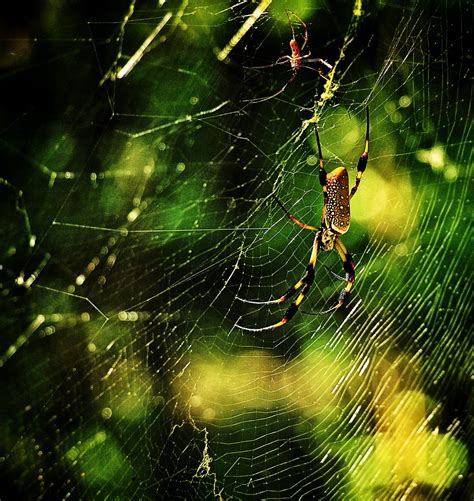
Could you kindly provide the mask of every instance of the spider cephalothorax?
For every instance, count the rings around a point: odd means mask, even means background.
[[[339,296],[338,304],[332,309],[338,309],[346,303],[355,280],[355,263],[339,237],[348,231],[350,224],[350,200],[357,190],[368,161],[369,143],[369,116],[367,107],[366,114],[366,133],[364,149],[358,161],[356,181],[350,192],[348,174],[345,166],[340,166],[328,174],[324,167],[324,161],[318,131],[315,126],[315,132],[319,158],[319,179],[323,192],[324,202],[322,218],[320,228],[305,224],[289,213],[277,196],[272,192],[272,197],[294,223],[303,229],[314,231],[315,235],[310,259],[303,277],[278,299],[267,301],[261,301],[241,300],[248,303],[257,304],[277,304],[285,301],[300,290],[296,299],[290,305],[281,321],[275,324],[261,328],[239,327],[245,330],[254,331],[260,331],[277,328],[289,322],[296,313],[315,279],[315,269],[318,250],[329,251],[336,249],[343,263],[343,267],[346,273],[346,286]]]
[[[333,233],[329,230],[325,228],[321,230],[320,242],[320,247],[322,251],[330,251],[334,248],[335,242],[337,235]]]

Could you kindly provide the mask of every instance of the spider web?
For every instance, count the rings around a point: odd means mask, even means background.
[[[1,118],[1,344],[0,359],[3,431],[0,440],[1,498],[258,499],[466,499],[472,490],[471,463],[472,426],[470,305],[471,291],[469,196],[471,167],[471,55],[468,41],[470,2],[291,2],[152,2],[131,0],[119,2],[39,3],[27,14],[9,6],[0,25],[3,103]],[[370,161],[351,207],[351,229],[342,239],[357,263],[355,287],[345,310],[327,314],[344,286],[338,253],[319,253],[314,285],[292,321],[279,330],[251,333],[235,326],[262,327],[281,320],[286,306],[243,303],[278,297],[304,274],[314,236],[293,224],[269,196],[273,191],[299,220],[318,226],[323,204],[313,126],[317,124],[328,171],[345,164],[354,183],[357,159],[364,147],[365,107],[370,107]],[[325,81],[306,62],[284,92],[261,103],[257,100],[280,90],[293,75],[288,64],[271,65],[288,53],[291,32],[285,9],[290,8],[307,24],[311,54],[335,65],[334,73]],[[295,34],[301,47],[305,27],[293,18]]]

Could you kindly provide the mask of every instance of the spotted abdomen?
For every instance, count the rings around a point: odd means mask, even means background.
[[[327,175],[327,203],[326,207],[325,220],[327,228],[338,234],[343,234],[349,229],[350,223],[350,214],[349,183],[348,174],[346,168],[341,166],[335,169]]]

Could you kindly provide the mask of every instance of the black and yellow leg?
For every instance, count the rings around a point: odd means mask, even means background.
[[[306,273],[302,278],[286,291],[283,295],[276,299],[264,301],[252,300],[244,299],[237,296],[236,298],[240,301],[246,303],[259,305],[263,305],[278,304],[282,303],[295,294],[305,283],[308,272],[308,269]]]
[[[324,204],[323,213],[324,215],[327,203],[328,196],[327,193],[327,173],[324,166],[324,158],[323,158],[321,145],[318,130],[316,126],[314,127],[315,133],[318,150],[319,160],[319,181],[322,188],[323,194],[323,198]]]
[[[344,305],[348,299],[355,280],[355,263],[347,250],[339,238],[336,238],[335,242],[335,246],[338,253],[342,260],[344,269],[346,273],[346,281],[347,283],[345,288],[340,294],[339,298],[338,303],[334,309],[337,309]]]
[[[306,295],[314,282],[315,274],[315,269],[319,244],[320,234],[317,234],[314,240],[312,251],[309,263],[308,263],[304,277],[295,285],[301,284],[303,286],[302,290],[294,302],[292,302],[281,321],[269,327],[269,328],[274,329],[284,325],[290,321],[297,312]]]
[[[304,299],[311,286],[314,281],[314,269],[311,269],[311,272],[306,274],[304,286],[302,290],[296,299],[296,300],[291,303],[281,321],[269,327],[269,328],[274,329],[284,325],[290,321],[297,312],[301,303]]]
[[[315,269],[319,244],[320,242],[320,232],[315,237],[310,260],[306,268],[305,275],[283,295],[279,299],[257,304],[264,304],[281,303],[296,293],[300,289],[302,289],[296,300],[291,303],[281,321],[275,324],[260,328],[250,328],[237,325],[237,327],[247,331],[257,332],[275,329],[284,325],[291,320],[298,310],[314,281],[315,275]],[[256,303],[252,301],[245,301],[247,302]]]
[[[311,225],[308,225],[298,220],[297,218],[290,214],[283,204],[274,193],[271,193],[271,195],[280,207],[285,213],[289,219],[303,229],[306,229],[314,231],[318,231],[320,229]]]
[[[357,175],[355,183],[350,193],[350,199],[355,194],[358,188],[363,174],[366,168],[368,160],[369,150],[369,112],[367,106],[366,111],[366,131],[365,144],[364,149],[359,159],[357,167]]]

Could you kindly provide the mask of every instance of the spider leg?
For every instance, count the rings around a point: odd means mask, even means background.
[[[344,270],[346,271],[346,279],[347,283],[345,288],[340,294],[338,302],[334,309],[338,309],[345,304],[349,296],[355,280],[355,263],[344,245],[340,239],[336,237],[335,242],[335,246],[340,256],[343,263]]]
[[[305,33],[303,39],[303,44],[300,50],[303,51],[309,39],[307,26],[301,18],[292,11],[287,10],[286,12],[288,17],[289,22],[292,32],[293,39],[295,39],[295,35],[293,26],[291,22],[290,15],[290,14],[296,18],[302,25],[304,27]]]
[[[295,34],[293,26],[291,21],[290,14],[290,13],[293,14],[293,12],[288,10],[286,10],[286,12],[292,33],[292,37],[294,41],[295,39]]]
[[[309,225],[306,224],[298,220],[297,218],[290,214],[283,204],[274,193],[271,193],[271,195],[280,207],[285,213],[289,219],[303,229],[306,229],[314,231],[318,231],[320,229],[319,228]]]
[[[365,170],[367,165],[368,160],[369,148],[369,111],[367,106],[366,111],[366,130],[365,145],[364,150],[361,155],[358,162],[357,169],[357,175],[355,183],[350,193],[350,199],[355,194],[358,188],[360,181]]]
[[[260,305],[279,304],[285,301],[292,296],[305,284],[305,280],[308,274],[308,270],[309,264],[304,276],[284,293],[283,295],[276,299],[265,301],[249,300],[241,298],[238,296],[235,297],[240,301],[246,303]]]
[[[278,91],[272,95],[261,98],[254,99],[248,100],[243,100],[243,102],[260,103],[271,99],[283,93],[287,87],[295,78],[297,74],[297,71],[294,71],[293,74],[286,84]]]
[[[318,232],[315,237],[310,260],[307,266],[304,276],[296,283],[281,297],[268,303],[265,302],[260,304],[266,304],[281,303],[293,295],[298,290],[302,287],[301,291],[297,298],[291,303],[281,321],[275,324],[260,328],[252,328],[236,325],[240,329],[253,332],[258,332],[268,330],[272,330],[284,325],[290,321],[296,313],[314,281],[315,275],[315,269],[320,238],[320,233]]]
[[[315,63],[317,67],[315,67],[304,65],[305,68],[315,71],[319,73],[321,77],[327,79],[327,75],[333,70],[333,66],[331,65],[326,61],[320,58],[311,58],[313,59],[308,59],[304,62],[309,63]]]
[[[309,272],[310,273],[309,269],[311,265],[311,260],[307,268],[305,275],[282,295],[282,296],[276,299],[272,300],[263,301],[249,300],[241,298],[236,296],[237,299],[243,302],[251,304],[263,305],[270,304],[278,304],[283,302],[287,299],[295,294],[297,290],[301,288],[306,282],[306,278]],[[296,217],[292,216],[279,199],[273,192],[271,195],[290,220],[296,224],[303,229],[318,231],[321,229],[304,223],[298,220]]]
[[[291,62],[291,57],[287,55],[283,56],[282,56],[275,61],[274,63],[266,65],[260,66],[243,67],[246,69],[264,69],[271,68],[277,66],[282,65],[288,62]]]
[[[323,194],[323,211],[322,224],[325,224],[325,220],[326,208],[328,199],[327,190],[327,173],[324,166],[324,158],[323,158],[321,145],[318,130],[315,125],[315,132],[316,140],[318,148],[319,162],[319,181],[322,188]]]

